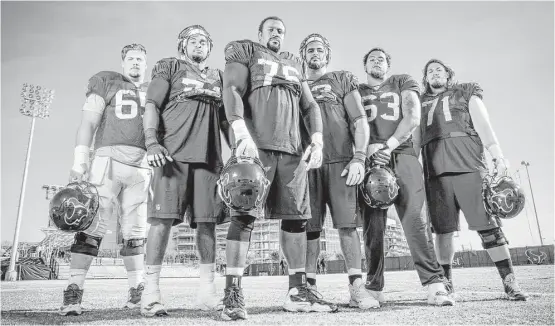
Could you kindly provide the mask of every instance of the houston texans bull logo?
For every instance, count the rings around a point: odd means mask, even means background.
[[[508,213],[512,211],[514,207],[514,204],[513,200],[515,196],[516,198],[514,191],[511,189],[505,189],[497,193],[492,196],[492,204],[497,205],[495,206],[503,212]]]
[[[62,205],[64,208],[64,215],[63,213],[64,221],[69,225],[77,225],[81,223],[81,220],[89,214],[88,209],[91,200],[89,197],[85,203],[79,202],[77,198],[71,197],[64,201]]]

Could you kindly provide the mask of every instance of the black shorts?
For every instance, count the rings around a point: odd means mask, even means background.
[[[474,230],[478,231],[491,229],[500,226],[495,218],[488,216],[483,205],[482,188],[482,178],[480,172],[471,172],[469,173],[445,174],[438,176],[430,177],[426,182],[426,191],[428,207],[433,232],[437,234],[442,234],[460,231],[459,216],[461,209],[467,221],[470,230]]]
[[[307,232],[314,232],[321,231],[324,224],[326,213],[326,203],[329,208],[334,228],[347,228],[362,227],[362,221],[360,212],[357,204],[358,186],[348,186],[345,184],[347,177],[340,177],[343,171],[349,162],[332,163],[323,164],[321,168],[309,171],[309,180],[310,198],[312,218],[308,221],[307,228]]]
[[[266,170],[267,177],[270,182],[270,184],[264,207],[247,212],[238,212],[231,210],[231,216],[251,215],[258,218],[297,220],[311,219],[309,196],[309,191],[306,168],[306,163],[301,163],[301,156],[293,155],[282,152],[263,150],[259,150],[259,158]]]
[[[181,224],[186,217],[191,227],[196,228],[196,223],[203,222],[222,223],[226,221],[224,206],[217,192],[217,182],[219,174],[209,169],[206,164],[194,163],[187,163],[174,161],[166,163],[163,167],[155,168],[148,197],[148,218],[173,219],[174,225]]]

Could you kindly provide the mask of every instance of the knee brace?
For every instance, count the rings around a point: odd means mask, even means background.
[[[70,252],[82,254],[91,256],[95,257],[99,255],[98,254],[99,249],[102,239],[101,237],[95,237],[87,234],[83,232],[77,232],[74,238],[74,242],[70,248]]]
[[[310,232],[307,232],[307,239],[308,241],[312,240],[316,240],[320,238],[321,231],[314,231]]]
[[[248,215],[244,215],[242,216],[232,217],[228,231],[227,240],[231,240],[243,242],[249,242],[250,240],[251,233],[254,227],[254,222],[256,218],[252,216]]]
[[[120,255],[123,256],[133,256],[143,254],[145,253],[144,247],[146,243],[147,238],[137,238],[135,239],[123,240],[123,245],[120,251]]]
[[[281,225],[281,230],[282,230],[289,233],[302,233],[306,231],[307,220],[282,220]]]
[[[478,231],[479,236],[480,236],[482,241],[482,245],[484,249],[488,249],[505,245],[508,245],[509,243],[501,229],[498,227],[493,229],[488,230]]]

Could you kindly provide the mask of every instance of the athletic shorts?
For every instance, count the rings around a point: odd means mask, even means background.
[[[488,230],[500,226],[496,218],[488,216],[484,207],[482,193],[482,178],[480,172],[471,172],[469,173],[445,174],[438,176],[430,177],[426,182],[426,194],[430,219],[432,226],[432,231],[437,234],[442,234],[460,231],[459,214],[462,209],[470,229],[475,231]]]
[[[311,219],[308,181],[306,167],[306,163],[301,161],[301,156],[275,151],[259,149],[259,158],[265,168],[267,177],[270,182],[269,188],[265,202],[265,207],[247,212],[238,212],[231,209],[230,216],[241,216],[248,215],[258,218],[276,219],[297,220]]]
[[[362,227],[362,221],[360,212],[357,204],[358,186],[346,186],[347,176],[341,177],[343,171],[349,162],[338,162],[334,163],[323,164],[319,169],[310,170],[308,174],[310,199],[312,218],[308,221],[307,228],[307,232],[317,232],[321,231],[324,224],[326,213],[326,203],[329,208],[334,228],[347,228]]]
[[[219,174],[208,168],[206,164],[196,163],[188,163],[175,161],[166,163],[163,167],[155,168],[148,200],[148,209],[149,223],[151,218],[174,219],[173,225],[177,225],[183,222],[186,218],[192,228],[196,228],[196,223],[202,222],[221,223],[228,222],[228,218],[225,214],[224,205],[217,192],[217,182]]]

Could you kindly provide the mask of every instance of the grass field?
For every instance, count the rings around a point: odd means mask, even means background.
[[[243,281],[244,295],[250,319],[240,324],[269,325],[273,324],[298,325],[408,324],[415,325],[434,324],[438,325],[455,324],[521,324],[554,325],[554,265],[529,265],[514,268],[522,288],[531,295],[528,302],[513,302],[505,299],[501,282],[495,268],[477,268],[457,269],[453,271],[458,300],[454,307],[431,307],[426,304],[426,290],[420,286],[416,271],[386,272],[386,303],[378,310],[362,311],[347,307],[349,297],[346,274],[318,275],[318,289],[327,300],[340,303],[340,311],[336,313],[287,313],[281,310],[281,305],[287,289],[287,278],[283,276],[265,277],[245,277]],[[138,310],[128,310],[118,309],[126,302],[127,280],[86,280],[83,302],[84,314],[76,317],[60,317],[56,312],[62,302],[62,290],[66,285],[66,281],[27,281],[12,283],[1,282],[1,325],[38,324],[59,324],[116,325],[145,324],[170,325],[210,325],[236,323],[220,321],[218,312],[204,312],[192,310],[192,303],[196,294],[197,279],[163,278],[161,282],[162,295],[171,316],[160,318],[142,318]],[[216,281],[223,294],[224,278],[219,276]]]

